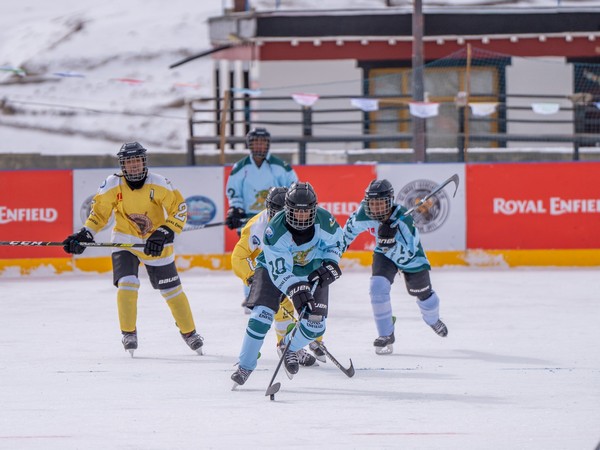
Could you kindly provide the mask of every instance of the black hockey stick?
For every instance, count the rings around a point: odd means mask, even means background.
[[[446,186],[453,181],[455,184],[455,190],[453,194],[454,198],[459,186],[459,178],[458,174],[454,174],[449,178],[442,183],[435,187],[430,193],[425,196],[420,200],[411,208],[406,211],[403,215],[409,215],[411,214],[420,207],[428,200],[443,189]]]
[[[278,382],[273,384],[276,377],[283,362],[287,352],[298,329],[299,329],[300,321],[296,321],[296,323],[290,334],[290,337],[284,349],[277,365],[274,373],[271,379],[268,387],[265,393],[265,396],[270,396],[270,400],[275,400],[275,395],[280,389],[282,383]],[[307,306],[304,307],[301,312],[301,316],[306,312]],[[317,283],[313,286],[316,287]]]
[[[318,341],[314,341],[323,352],[333,363],[337,367],[349,378],[353,377],[355,373],[355,370],[353,366],[352,360],[350,358],[350,366],[347,368],[343,367],[332,354],[331,354],[323,343]]]
[[[213,223],[204,224],[198,225],[190,225],[186,224],[183,229],[184,232],[189,231],[193,231],[208,228],[227,225],[226,224],[225,222],[215,222]],[[242,228],[247,222],[247,221],[243,221],[242,224]]]
[[[337,367],[347,376],[350,377],[354,376],[355,372],[352,361],[350,358],[350,364],[349,368],[346,368],[339,363],[335,357],[331,354],[323,343],[319,341],[314,341],[325,354],[333,363]],[[289,311],[282,306],[283,312],[298,324],[298,321]]]
[[[38,247],[49,246],[58,246],[62,247],[65,245],[63,242],[53,241],[0,241],[0,246],[34,246]],[[145,247],[145,244],[139,243],[111,243],[85,242],[78,243],[83,247],[116,247],[133,248],[131,247],[141,248]]]

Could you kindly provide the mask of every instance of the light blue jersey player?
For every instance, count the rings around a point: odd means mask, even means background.
[[[448,332],[446,325],[439,319],[439,298],[432,288],[429,275],[430,265],[421,244],[419,234],[410,215],[405,215],[407,209],[394,202],[394,188],[388,180],[372,180],[366,190],[364,199],[359,207],[349,218],[344,227],[344,252],[361,232],[368,231],[376,237],[376,246],[374,250],[370,286],[370,296],[373,313],[379,336],[374,342],[376,354],[388,354],[393,352],[394,334],[394,320],[392,313],[390,294],[391,286],[398,271],[403,273],[408,293],[416,298],[424,321],[440,336],[445,337]]]
[[[270,133],[264,128],[255,128],[246,135],[246,144],[251,154],[238,161],[233,167],[226,185],[226,193],[229,205],[225,223],[231,229],[236,229],[241,227],[245,220],[250,218],[265,209],[266,198],[271,187],[288,187],[299,179],[289,164],[269,153],[270,141]]]
[[[342,254],[343,238],[342,230],[332,215],[324,209],[317,206],[317,197],[310,183],[299,182],[292,185],[286,194],[284,211],[279,213],[270,221],[265,233],[262,253],[257,258],[258,264],[250,290],[248,305],[252,310],[245,333],[239,360],[239,366],[232,376],[234,386],[243,385],[256,366],[259,352],[283,296],[290,298],[298,312],[305,312],[300,317],[299,327],[284,357],[284,366],[289,378],[299,371],[298,351],[325,333],[328,310],[328,286],[342,275],[338,264]],[[279,351],[281,355],[290,337],[289,333],[282,342]]]

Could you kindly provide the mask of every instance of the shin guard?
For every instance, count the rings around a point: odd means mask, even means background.
[[[165,290],[161,290],[161,295],[165,298],[177,325],[182,334],[186,334],[196,329],[189,302],[185,293],[184,293],[181,284],[171,289]]]
[[[376,325],[379,336],[390,336],[394,331],[394,325],[393,321],[390,295],[391,285],[387,278],[380,276],[373,276],[370,280],[370,292],[371,304]]]
[[[423,300],[417,300],[417,305],[419,306],[422,316],[422,317],[426,324],[431,326],[435,324],[439,319],[439,299],[436,293],[432,291],[432,293],[427,299]]]
[[[255,306],[251,312],[239,357],[239,366],[247,370],[254,370],[257,365],[258,355],[263,344],[266,335],[270,328],[273,321],[274,313],[271,309],[265,306]]]
[[[134,276],[127,276],[119,279],[117,286],[117,305],[120,327],[121,331],[128,332],[132,332],[136,330],[137,312],[137,302],[140,283],[138,278]]]

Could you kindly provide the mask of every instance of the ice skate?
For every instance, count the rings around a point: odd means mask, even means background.
[[[375,346],[375,350],[376,354],[380,355],[393,354],[393,345],[392,345],[395,341],[394,333],[390,334],[392,335],[386,336],[380,336],[374,341],[373,345]]]
[[[194,330],[186,334],[181,334],[183,339],[186,343],[192,350],[197,352],[199,355],[203,355],[203,349],[202,351],[203,343],[203,338]]]
[[[234,382],[232,389],[233,390],[237,390],[235,389],[239,386],[244,385],[247,380],[252,372],[252,370],[248,370],[238,366],[238,368],[231,376],[231,378]]]
[[[448,334],[448,330],[445,324],[440,320],[438,320],[435,324],[431,325],[431,327],[436,334],[442,337],[446,337]]]
[[[316,358],[304,349],[301,349],[297,352],[297,356],[299,364],[306,367],[313,366],[313,365],[318,366],[318,364]]]
[[[326,363],[326,356],[319,346],[319,344],[315,341],[314,341],[309,344],[309,348],[312,352],[318,361],[325,363]],[[321,344],[323,344],[324,345],[322,341]]]
[[[122,342],[125,351],[128,351],[133,359],[134,351],[138,348],[137,333],[138,332],[134,331],[132,332],[122,332],[123,336],[122,338]]]
[[[286,374],[290,380],[294,378],[293,377],[299,370],[299,364],[297,352],[293,352],[288,349],[288,350],[285,354],[283,362],[284,362],[284,366]],[[281,357],[285,348],[285,344],[282,343],[277,350],[279,356]]]

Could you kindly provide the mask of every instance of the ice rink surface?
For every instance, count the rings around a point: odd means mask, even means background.
[[[133,360],[121,347],[116,308],[116,293],[109,274],[36,275],[28,277],[3,277],[0,322],[0,449],[206,449],[210,448],[439,449],[595,449],[600,441],[600,277],[597,269],[435,269],[431,280],[441,299],[441,316],[449,327],[449,337],[440,339],[422,320],[417,306],[399,278],[392,287],[393,309],[397,317],[394,355],[377,356],[371,346],[376,334],[368,295],[369,273],[366,269],[349,270],[331,287],[330,312],[325,340],[330,351],[343,364],[355,363],[356,375],[349,379],[330,362],[302,369],[291,382],[281,370],[277,379],[283,384],[274,402],[263,395],[278,362],[273,329],[266,338],[258,368],[243,387],[231,392],[231,377],[248,320],[241,307],[242,284],[230,273],[193,270],[181,274],[194,313],[197,327],[205,339],[205,356],[198,356],[186,347],[160,294],[152,290],[144,275],[138,307],[139,348]]]

